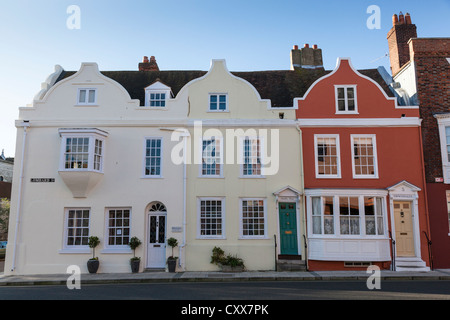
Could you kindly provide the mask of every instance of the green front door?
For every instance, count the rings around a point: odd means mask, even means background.
[[[279,203],[279,212],[280,234],[280,254],[289,255],[298,255],[298,247],[297,230],[296,211],[296,207],[295,203]]]

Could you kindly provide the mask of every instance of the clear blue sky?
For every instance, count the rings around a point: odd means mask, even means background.
[[[101,0],[0,0],[0,33],[1,37],[0,82],[0,150],[5,149],[5,156],[15,156],[15,131],[14,120],[18,118],[18,107],[32,103],[32,98],[40,89],[40,85],[53,70],[56,63],[66,70],[77,71],[82,62],[97,62],[101,70],[136,70],[143,56],[155,56],[161,70],[208,70],[211,59],[226,59],[229,71],[285,70],[290,68],[290,51],[293,45],[316,44],[322,49],[325,69],[334,69],[337,57],[350,57],[356,69],[375,68],[382,65],[389,71],[389,58],[374,60],[385,55],[388,50],[386,35],[392,25],[391,18],[394,13],[409,12],[418,30],[418,37],[450,37],[450,0],[399,0],[395,1],[375,0],[308,1],[288,0],[124,0],[111,1]],[[381,28],[371,30],[366,27],[366,22],[370,15],[366,11],[369,5],[378,5],[381,11]],[[80,9],[81,29],[73,30],[67,29],[66,22],[70,15],[66,12],[69,5],[78,5]]]

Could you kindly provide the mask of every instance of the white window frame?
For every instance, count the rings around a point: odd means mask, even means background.
[[[59,171],[69,171],[74,172],[78,171],[83,172],[90,171],[103,173],[104,168],[105,148],[105,140],[107,133],[103,131],[96,129],[58,129],[61,137],[61,143],[60,160]],[[66,153],[67,139],[72,139],[85,138],[89,139],[88,150],[88,168],[66,168]],[[94,168],[97,161],[98,154],[96,152],[96,139],[102,142],[101,151],[99,164],[99,168]]]
[[[336,114],[358,114],[357,95],[357,86],[355,85],[335,85],[335,102]],[[354,102],[355,110],[348,111],[348,97],[347,92],[348,88],[353,88],[354,94]],[[341,89],[340,88],[344,89],[344,93],[345,109],[344,111],[339,110],[338,95],[338,89]]]
[[[162,178],[163,176],[163,150],[164,152],[163,145],[163,139],[162,137],[158,137],[154,136],[156,137],[145,137],[144,142],[143,166],[143,173],[142,171],[143,178]],[[147,141],[149,140],[159,140],[160,142],[160,157],[159,155],[160,161],[160,166],[159,164],[160,174],[158,175],[154,174],[154,175],[150,174],[146,174],[147,162]]]
[[[199,177],[206,178],[223,178],[223,168],[224,150],[223,137],[221,136],[203,136],[200,140],[200,155],[201,163],[199,166]],[[211,140],[215,138],[216,144],[218,140],[220,150],[219,157],[219,173],[217,174],[203,174],[203,160],[204,162],[203,153],[203,142],[206,141]]]
[[[97,97],[98,91],[97,93],[97,88],[78,88],[77,95],[77,101],[76,105],[97,105]],[[90,91],[94,91],[94,100],[93,102],[89,102],[89,93]],[[81,95],[81,91],[86,91],[85,99],[84,103],[83,101],[80,101]]]
[[[313,238],[353,239],[387,239],[388,237],[387,221],[388,217],[387,204],[387,191],[383,190],[369,189],[365,190],[357,189],[351,191],[343,189],[317,189],[315,190],[311,190],[306,194],[308,233],[308,237]],[[359,234],[341,234],[339,197],[353,197],[358,198],[359,218]],[[376,231],[374,235],[366,234],[366,218],[364,200],[367,197],[381,198],[382,221],[383,234],[378,234],[378,223],[376,223]],[[333,197],[333,224],[334,234],[325,234],[324,231],[323,197]],[[320,196],[321,216],[321,233],[314,233],[313,224],[313,203],[312,198]],[[375,219],[376,217],[376,206],[375,209]]]
[[[266,178],[263,174],[264,166],[264,161],[263,156],[265,153],[264,146],[265,146],[264,142],[265,142],[264,138],[259,136],[241,136],[239,142],[240,140],[240,178]],[[245,156],[245,141],[248,140],[255,140],[259,141],[259,151],[260,173],[258,174],[244,174]],[[256,159],[258,159],[258,155],[257,154]],[[252,154],[251,157],[253,157]]]
[[[376,139],[376,135],[374,134],[352,134],[350,135],[351,143],[351,148],[352,166],[352,170],[353,178],[356,179],[377,179],[379,178],[378,167],[377,146]],[[355,157],[354,142],[355,138],[369,138],[372,140],[373,152],[373,158],[374,174],[356,174],[355,165]]]
[[[168,95],[168,91],[150,91],[148,92],[148,96],[149,102],[148,100],[148,105],[150,108],[161,109],[166,108],[167,104]],[[166,98],[162,99],[156,99],[156,98],[152,100],[151,95],[155,94],[154,95],[160,94],[158,95],[164,94]],[[152,102],[164,102],[164,106],[155,106],[157,105],[151,106]]]
[[[447,204],[448,220],[448,236],[450,236],[450,190],[447,190],[446,193]]]
[[[450,163],[448,155],[447,145],[446,130],[447,127],[450,127],[450,113],[446,113],[442,114],[437,114],[434,116],[437,120],[438,124],[438,128],[440,140],[441,159],[442,167],[442,172],[443,176],[442,177],[444,180],[444,184],[450,184]]]
[[[339,134],[315,134],[314,137],[314,146],[315,162],[315,166],[316,178],[320,179],[321,178],[341,178],[341,162],[340,147]],[[328,138],[335,139],[336,141],[336,146],[337,168],[337,173],[335,174],[320,174],[319,171],[319,165],[318,156],[319,158],[318,149],[318,139],[321,138]]]
[[[267,239],[267,203],[266,198],[240,198],[239,200],[240,214],[239,218],[240,224],[240,239]],[[244,235],[244,221],[243,202],[246,201],[263,201],[263,214],[264,227],[263,234],[261,235]]]
[[[132,239],[131,238],[131,231],[132,211],[132,207],[106,207],[105,210],[105,227],[104,250],[102,250],[102,253],[130,253],[131,250],[128,244],[117,245],[113,245],[109,244],[110,236],[109,232],[111,228],[109,224],[110,220],[109,215],[111,210],[120,210],[124,211],[128,209],[129,213],[128,221],[129,219],[128,231],[129,229],[128,240]],[[123,230],[123,225],[122,228]]]
[[[229,112],[229,100],[228,93],[219,93],[215,92],[213,93],[209,93],[208,96],[208,112]],[[211,96],[216,96],[217,98],[217,108],[216,110],[212,110],[211,107]],[[225,102],[225,109],[219,109],[220,100],[220,96],[225,96],[226,101]]]
[[[83,244],[77,245],[68,245],[69,229],[69,225],[68,227],[69,219],[69,215],[70,211],[89,211],[88,224],[88,235],[84,237],[88,239],[90,235],[91,231],[91,208],[85,207],[72,207],[68,208],[65,208],[64,213],[64,233],[62,249],[59,253],[90,253],[91,251],[88,244],[82,245]]]
[[[226,232],[225,228],[226,224],[225,218],[226,220],[226,212],[225,197],[198,197],[197,200],[197,238],[200,239],[226,239]],[[202,217],[201,216],[201,205],[202,201],[221,201],[221,226],[222,234],[220,235],[202,235],[201,222]]]

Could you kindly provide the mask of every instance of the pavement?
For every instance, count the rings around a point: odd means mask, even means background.
[[[132,283],[173,282],[181,281],[186,282],[203,282],[207,281],[211,282],[230,281],[366,281],[374,273],[363,271],[301,271],[297,272],[293,271],[257,271],[235,272],[208,272],[178,272],[174,273],[164,272],[118,273],[112,273],[80,274],[80,280],[81,284],[109,284]],[[0,272],[0,286],[19,286],[42,285],[66,285],[69,278],[72,274],[28,275],[5,275]],[[392,271],[384,270],[380,271],[380,280],[450,280],[450,269],[438,269],[427,272],[403,271]]]

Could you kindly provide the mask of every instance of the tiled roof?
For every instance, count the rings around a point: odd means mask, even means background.
[[[270,99],[272,107],[288,107],[293,105],[293,98],[302,97],[314,81],[330,72],[323,69],[296,69],[297,70],[262,71],[240,72],[230,72],[236,76],[245,79],[255,87],[263,99]],[[132,99],[139,99],[141,105],[144,105],[145,94],[144,89],[158,79],[165,84],[171,87],[173,94],[176,96],[183,86],[189,82],[206,74],[206,71],[101,71],[102,74],[120,83],[128,92]],[[368,69],[366,70],[359,70],[360,73],[369,77],[376,81],[385,91],[388,96],[394,96],[384,81],[377,69]],[[59,81],[74,74],[74,71],[64,71],[58,80]]]

